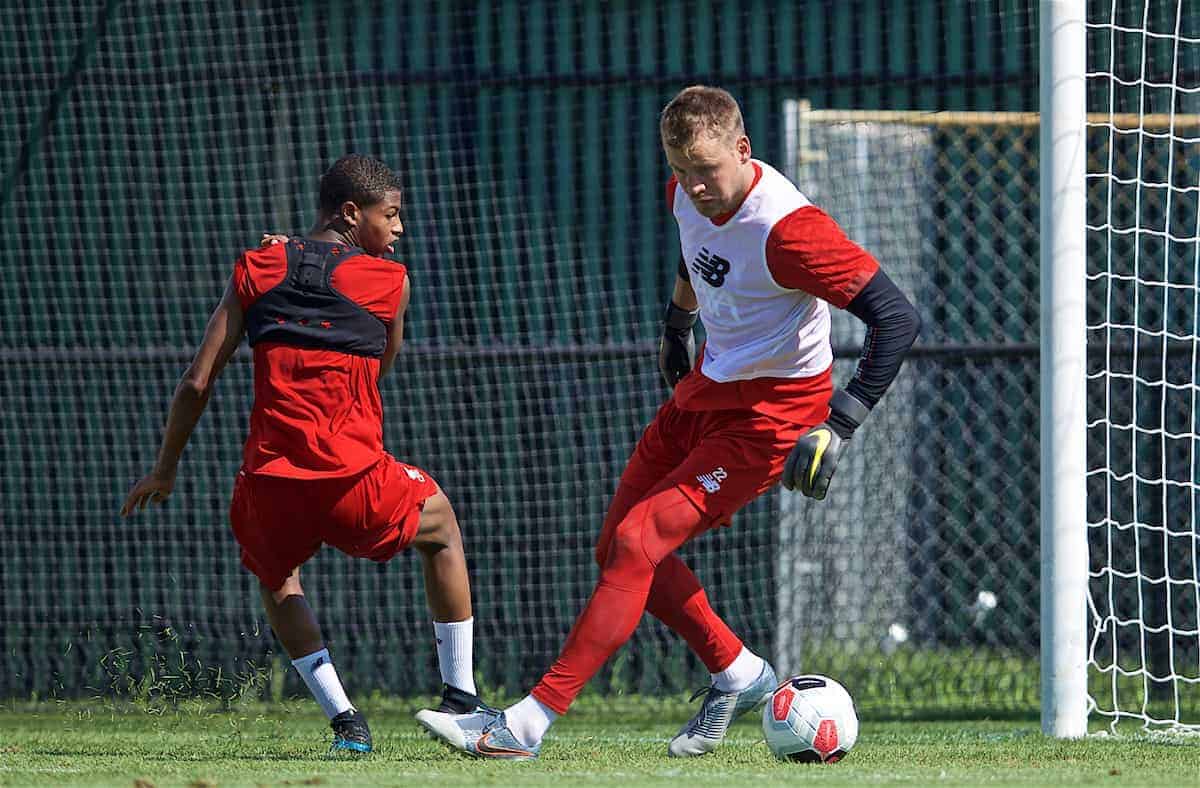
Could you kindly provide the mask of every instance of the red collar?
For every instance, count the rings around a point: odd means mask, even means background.
[[[755,175],[751,184],[743,198],[732,210],[709,219],[716,226],[721,226],[728,222],[740,209],[751,192],[760,180],[762,175],[762,169],[757,163],[752,161],[751,163],[755,171]]]

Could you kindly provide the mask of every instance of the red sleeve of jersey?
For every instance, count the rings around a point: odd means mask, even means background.
[[[285,278],[287,271],[287,260],[285,244],[280,243],[269,247],[247,250],[240,255],[234,265],[233,278],[234,287],[243,311],[247,310],[264,294],[276,286]]]
[[[676,177],[673,173],[666,184],[666,200],[668,207],[668,211],[673,213],[673,208],[675,196],[675,190],[678,182]]]
[[[368,255],[359,255],[335,269],[331,283],[335,289],[374,315],[389,326],[394,320],[406,280],[406,267],[393,261]]]
[[[880,268],[873,256],[849,239],[833,219],[816,206],[805,206],[784,217],[774,225],[766,242],[766,257],[769,270],[776,282],[786,288],[801,290],[816,296],[839,308],[845,308]]]

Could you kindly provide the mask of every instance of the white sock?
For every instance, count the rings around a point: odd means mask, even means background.
[[[559,715],[530,695],[504,710],[507,725],[516,738],[525,746],[532,746],[540,742],[546,732]]]
[[[316,652],[292,661],[292,663],[329,719],[340,713],[354,708],[348,699],[331,660],[327,649],[322,649]]]
[[[459,622],[434,622],[434,628],[440,673],[443,682],[471,694],[477,694],[473,673],[473,617]]]
[[[743,690],[750,686],[761,674],[764,664],[764,660],[743,646],[742,650],[730,665],[725,669],[719,672],[711,674],[713,686],[724,692],[735,692]]]

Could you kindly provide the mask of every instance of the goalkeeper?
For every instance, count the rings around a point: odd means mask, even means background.
[[[353,154],[340,159],[321,177],[318,220],[308,236],[244,252],[236,262],[226,292],[210,318],[200,348],[176,389],[155,467],[131,489],[120,512],[124,517],[171,495],[181,454],[212,393],[215,381],[246,333],[254,353],[254,403],[241,468],[235,481],[230,516],[244,566],[258,578],[267,618],[296,669],[332,723],[334,751],[369,752],[373,743],[365,718],[348,700],[300,582],[299,569],[325,542],[353,556],[384,562],[411,545],[421,556],[443,682],[442,710],[466,712],[479,706],[473,677],[471,596],[460,529],[447,497],[428,474],[385,453],[382,441],[382,404],[377,381],[390,369],[400,346],[411,289],[405,266],[384,258],[402,233],[400,180],[383,162]]]
[[[761,703],[778,683],[771,665],[748,649],[714,611],[698,579],[674,551],[687,541],[722,524],[778,481],[815,499],[825,498],[842,454],[894,378],[921,325],[915,310],[875,261],[778,171],[753,157],[736,101],[725,90],[695,85],[680,92],[664,109],[660,121],[662,144],[672,172],[665,197],[678,225],[682,255],[660,347],[659,367],[674,392],[644,432],[622,476],[597,542],[600,580],[555,663],[527,697],[502,712],[485,709],[462,716],[423,710],[417,717],[426,728],[455,747],[480,757],[527,759],[537,756],[543,735],[609,657],[630,637],[645,609],[682,636],[706,665],[713,678],[698,712],[668,744],[670,756],[698,756],[718,746],[734,718]],[[866,324],[867,332],[857,370],[844,389],[833,390],[829,304],[850,311]],[[708,338],[694,367],[693,325],[702,316]]]

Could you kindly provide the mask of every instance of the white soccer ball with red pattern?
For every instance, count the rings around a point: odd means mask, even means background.
[[[859,724],[852,699],[844,687],[832,679],[818,675],[803,675],[790,678],[779,685],[763,709],[763,729],[766,743],[776,757],[782,760],[812,763],[833,763],[843,758],[856,742]]]

